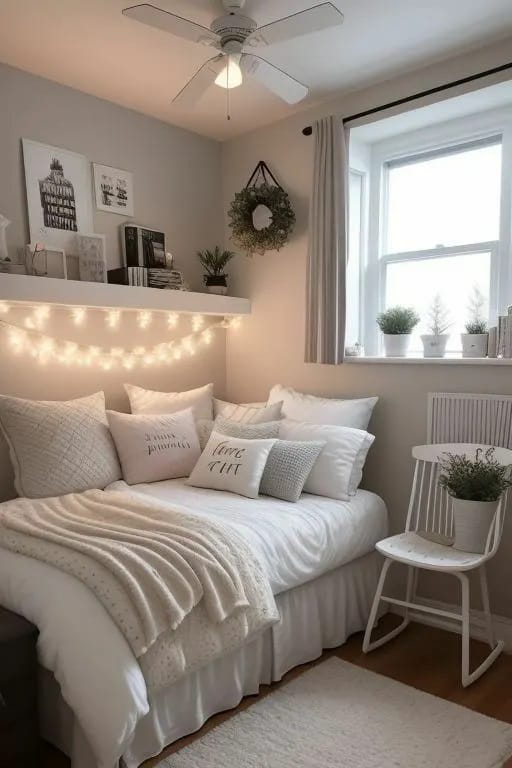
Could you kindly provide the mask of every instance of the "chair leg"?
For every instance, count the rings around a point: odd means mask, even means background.
[[[482,603],[483,611],[485,620],[486,630],[489,645],[492,649],[496,644],[496,640],[492,620],[488,590],[486,568],[485,563],[479,569]]]
[[[467,687],[477,680],[492,664],[500,654],[504,646],[503,640],[491,645],[493,649],[483,662],[470,674],[469,667],[470,619],[470,605],[469,582],[468,576],[464,573],[458,573],[457,575],[461,583],[462,591],[462,654],[461,675],[463,687]],[[486,595],[484,599],[484,610],[488,614],[490,622],[490,613],[487,589],[485,589]],[[484,574],[484,583],[487,588]]]
[[[363,641],[362,649],[365,654],[383,645],[395,637],[405,629],[410,622],[409,613],[408,607],[403,620],[398,626],[388,633],[371,643],[371,636],[375,623],[386,577],[389,569],[393,561],[386,558],[383,565],[367,625]],[[414,573],[415,569],[412,567],[408,567],[407,592],[407,602],[410,602],[415,582]]]

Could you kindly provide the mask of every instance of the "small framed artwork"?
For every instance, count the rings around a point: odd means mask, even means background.
[[[79,269],[80,281],[96,282],[107,283],[106,243],[106,239],[104,235],[92,234],[77,234]]]
[[[45,277],[50,277],[60,279],[67,279],[67,269],[65,250],[45,247],[38,243],[36,244],[30,244],[25,247],[25,258],[26,274],[31,275]]]
[[[76,233],[93,231],[91,184],[89,162],[85,156],[67,150],[25,139],[22,139],[30,236],[31,242],[43,241],[46,247],[73,253],[76,243]]]
[[[101,211],[115,213],[130,217],[134,216],[134,200],[133,175],[131,172],[102,165],[93,163],[93,173],[96,204],[96,208]]]

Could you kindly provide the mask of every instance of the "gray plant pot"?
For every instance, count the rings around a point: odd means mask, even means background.
[[[424,351],[423,353],[425,358],[440,358],[444,357],[449,336],[449,334],[441,334],[437,335],[431,334],[422,334],[421,338],[423,345]]]
[[[462,356],[465,358],[483,358],[487,357],[488,347],[488,333],[482,334],[461,334],[462,350]]]
[[[453,512],[455,535],[454,548],[463,551],[477,553],[484,553],[490,527],[497,509],[498,501],[487,502],[457,499],[453,498]]]

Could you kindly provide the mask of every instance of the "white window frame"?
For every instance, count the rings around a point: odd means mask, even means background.
[[[386,286],[386,267],[388,263],[418,259],[431,259],[467,253],[489,252],[491,259],[491,289],[489,305],[489,322],[495,325],[497,316],[505,312],[508,305],[512,303],[512,270],[511,266],[512,244],[512,107],[472,115],[400,135],[373,145],[369,178],[368,242],[365,266],[362,270],[361,303],[362,316],[361,330],[366,356],[382,356],[381,339],[376,323],[376,315],[384,309]],[[387,202],[386,198],[389,163],[427,153],[446,152],[449,148],[486,140],[499,136],[502,146],[502,167],[499,241],[476,243],[418,251],[398,253],[384,253]]]

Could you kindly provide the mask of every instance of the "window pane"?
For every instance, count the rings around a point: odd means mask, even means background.
[[[350,172],[349,179],[349,230],[348,237],[349,249],[346,280],[347,289],[346,334],[346,345],[352,345],[360,341],[359,317],[360,311],[360,268],[362,224],[363,188],[363,178],[360,173]]]
[[[421,333],[431,333],[428,327],[429,307],[438,293],[449,311],[449,321],[453,323],[447,332],[451,334],[446,351],[457,352],[461,350],[460,333],[464,332],[464,325],[468,318],[468,305],[475,286],[480,290],[486,301],[485,313],[488,312],[491,258],[489,252],[403,262],[388,264],[386,272],[386,307],[397,305],[413,306],[422,318],[413,335],[410,352],[423,354],[423,347],[420,337]]]
[[[440,245],[449,246],[499,240],[499,225],[501,182],[501,143],[441,156],[388,168],[387,244],[385,248],[387,253],[432,249]]]

